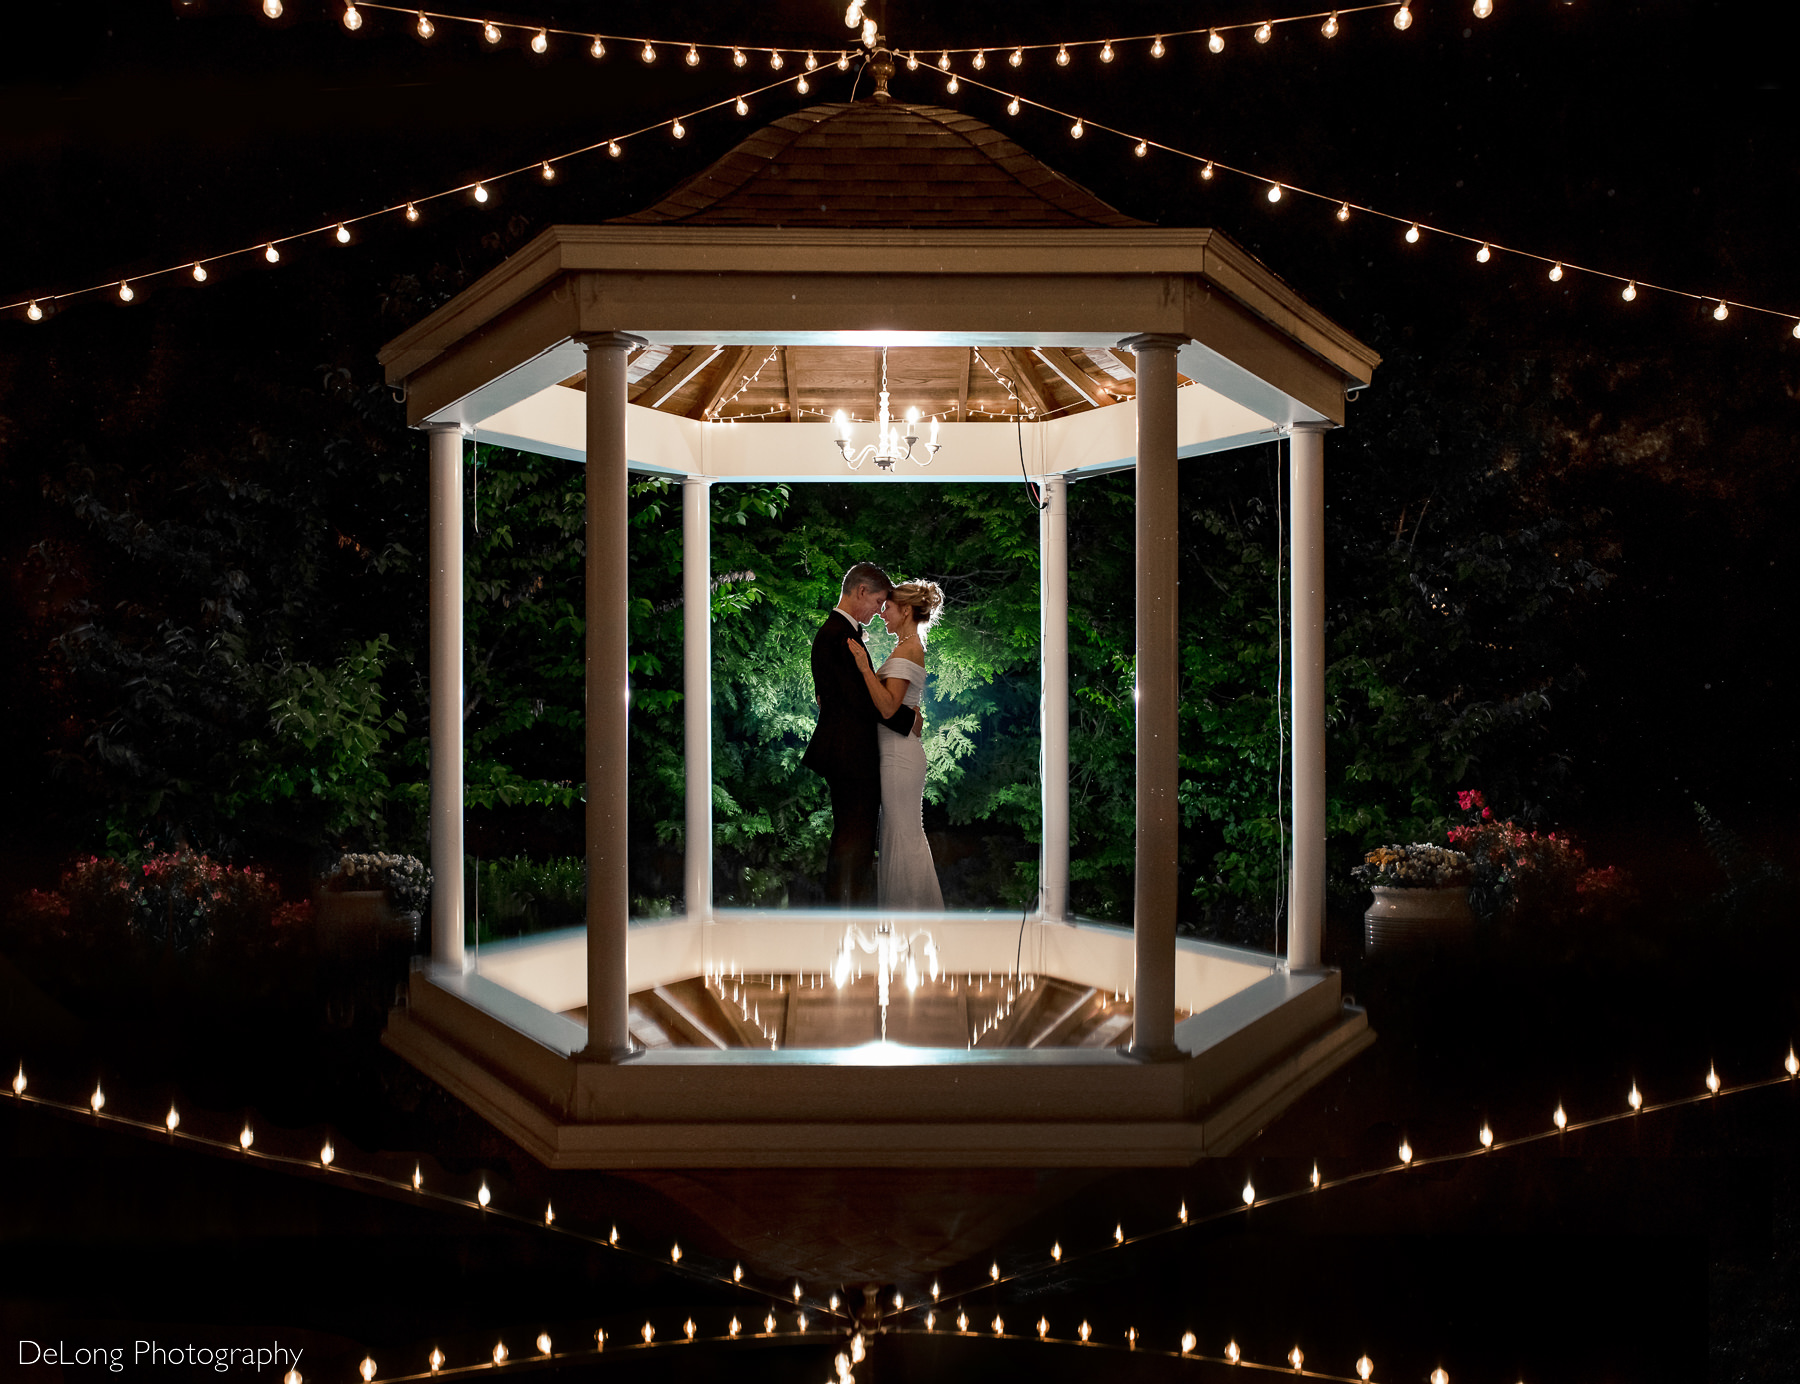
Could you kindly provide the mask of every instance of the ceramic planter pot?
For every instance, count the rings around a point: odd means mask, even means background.
[[[1425,888],[1373,887],[1374,901],[1365,913],[1365,951],[1371,952],[1427,943],[1465,940],[1475,922],[1468,901],[1468,886],[1460,886]]]

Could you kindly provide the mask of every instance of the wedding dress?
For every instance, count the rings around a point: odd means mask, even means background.
[[[881,908],[940,911],[943,903],[935,866],[922,826],[922,794],[926,773],[926,759],[921,737],[900,734],[878,725],[882,803],[878,871],[878,897]],[[907,659],[891,657],[876,671],[879,678],[907,678],[909,685],[902,702],[916,710],[920,705],[926,674],[924,667]]]

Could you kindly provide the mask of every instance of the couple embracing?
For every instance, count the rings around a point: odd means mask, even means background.
[[[922,793],[926,770],[919,710],[925,682],[925,632],[943,602],[942,592],[934,582],[909,582],[895,588],[881,567],[861,561],[844,574],[839,601],[812,642],[811,669],[820,718],[802,763],[826,779],[834,818],[824,890],[829,906],[941,911],[943,899],[922,825]],[[862,629],[879,615],[897,642],[890,657],[875,670],[862,639]]]

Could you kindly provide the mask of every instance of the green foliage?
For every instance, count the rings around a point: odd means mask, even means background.
[[[477,864],[478,936],[483,943],[544,931],[581,926],[585,919],[585,866],[579,858],[554,858],[540,863],[524,857],[485,859]]]

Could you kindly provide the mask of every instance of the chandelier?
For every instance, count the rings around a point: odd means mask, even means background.
[[[881,923],[872,938],[854,924],[847,925],[832,972],[835,985],[840,989],[852,978],[856,949],[874,955],[880,1017],[880,1038],[886,1042],[891,979],[900,974],[909,992],[916,990],[920,982],[920,960],[922,956],[929,978],[936,982],[940,973],[938,953],[931,933],[922,929],[905,936],[896,932],[891,923]]]
[[[920,445],[918,430],[921,415],[917,407],[909,407],[904,416],[904,431],[890,419],[889,403],[887,348],[883,346],[881,357],[881,384],[877,416],[877,440],[853,450],[851,421],[844,410],[838,410],[833,417],[839,433],[837,445],[850,470],[858,469],[869,460],[882,470],[891,472],[899,461],[910,460],[921,466],[929,465],[940,447],[938,440],[939,420],[935,414],[930,418],[930,438],[924,444],[925,456],[914,455],[914,448]]]

